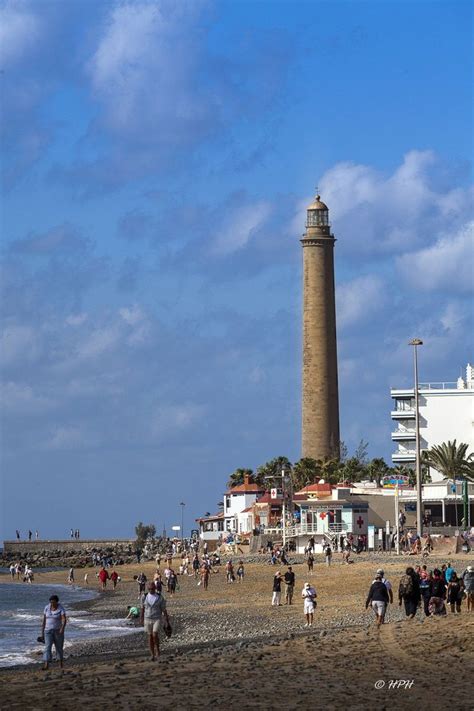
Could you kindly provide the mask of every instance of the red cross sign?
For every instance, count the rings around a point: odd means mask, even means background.
[[[364,521],[361,517],[360,515],[356,522],[358,525],[360,529],[364,523]]]
[[[321,512],[320,514],[320,518],[324,520],[327,514],[325,513],[327,512]]]

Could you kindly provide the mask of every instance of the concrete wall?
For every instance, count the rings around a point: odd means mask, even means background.
[[[43,551],[53,551],[57,550],[66,551],[82,551],[88,549],[95,548],[103,550],[109,547],[114,548],[120,547],[127,551],[129,546],[134,544],[136,540],[130,539],[111,539],[101,540],[93,539],[89,540],[83,539],[78,540],[72,539],[64,540],[49,540],[27,541],[4,541],[4,554],[17,554],[19,555],[41,553]]]

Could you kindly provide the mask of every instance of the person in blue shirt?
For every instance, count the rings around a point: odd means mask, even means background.
[[[448,565],[444,572],[446,583],[449,584],[453,575],[454,571],[454,570],[450,562],[448,562]]]

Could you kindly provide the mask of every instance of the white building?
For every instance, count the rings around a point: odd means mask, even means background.
[[[420,447],[422,451],[445,442],[455,440],[459,443],[468,443],[469,451],[474,451],[474,367],[468,364],[466,370],[466,378],[461,377],[455,382],[419,383]],[[392,455],[393,464],[415,467],[415,407],[414,388],[409,389],[391,389],[391,396],[394,401],[391,413],[391,417],[394,422],[394,428],[391,440],[397,444],[397,449]],[[434,482],[443,477],[433,469],[431,473]]]

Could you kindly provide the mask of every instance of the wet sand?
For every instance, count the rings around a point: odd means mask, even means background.
[[[191,577],[180,580],[180,592],[167,602],[175,631],[171,639],[162,643],[162,655],[158,663],[148,661],[143,631],[119,640],[100,641],[72,648],[63,674],[54,664],[48,673],[35,666],[1,671],[0,709],[99,708],[146,709],[154,707],[186,709],[214,705],[220,708],[304,709],[346,707],[372,709],[430,708],[433,704],[450,704],[459,709],[472,709],[474,642],[474,613],[467,615],[465,603],[461,615],[426,619],[420,614],[412,621],[407,621],[397,604],[389,612],[389,623],[376,630],[371,612],[365,612],[364,603],[376,562],[359,560],[353,565],[343,566],[336,562],[329,569],[318,563],[312,579],[318,591],[318,605],[314,628],[305,630],[300,593],[308,574],[302,564],[294,567],[297,578],[294,605],[271,609],[271,583],[276,568],[263,564],[246,565],[246,581],[227,586],[223,570],[212,576],[209,591],[203,591]],[[139,566],[127,566],[120,569],[123,580],[119,588],[81,605],[100,617],[124,616],[125,607],[137,598],[133,575],[138,573]],[[384,561],[384,568],[395,589],[404,567],[418,561],[403,559]],[[64,574],[52,573],[38,575],[40,582],[64,582]],[[414,681],[410,688],[395,688],[394,681]],[[457,558],[456,563],[459,572],[472,560]],[[154,564],[144,564],[145,573],[152,578]],[[89,569],[89,581],[94,580],[94,570]]]

